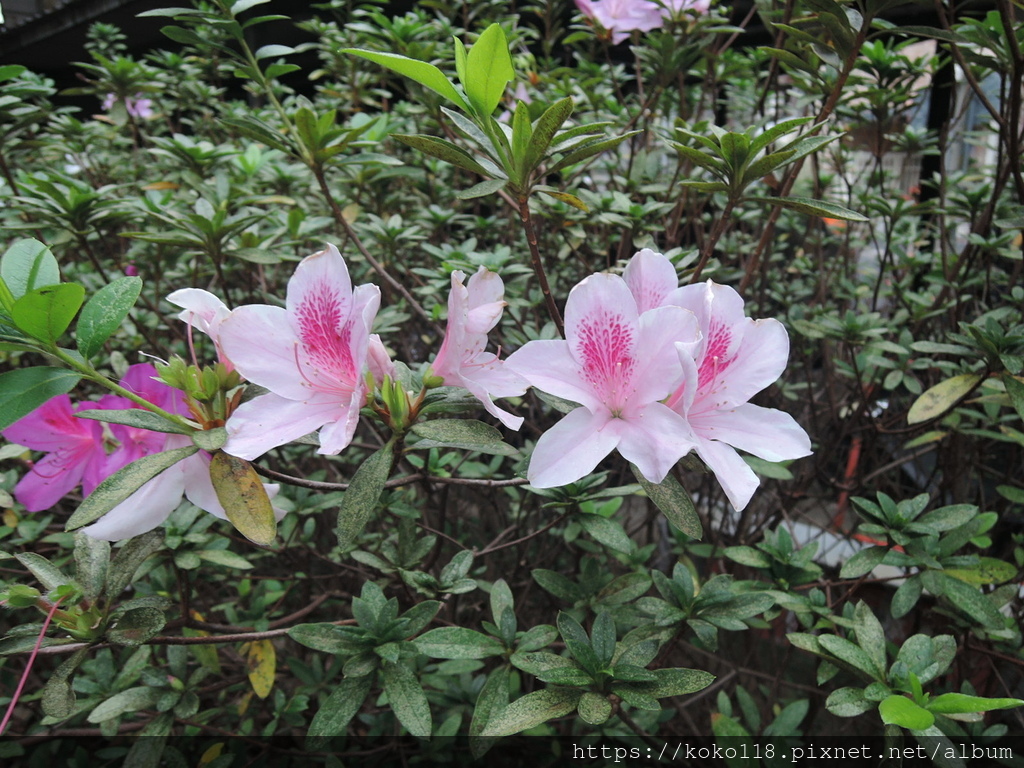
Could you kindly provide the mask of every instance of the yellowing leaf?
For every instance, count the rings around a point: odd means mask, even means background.
[[[177,189],[179,188],[179,184],[172,182],[168,182],[155,182],[144,186],[143,190],[162,190]]]
[[[962,374],[945,380],[925,391],[912,405],[907,416],[908,424],[917,424],[937,417],[942,415],[953,407],[973,390],[982,379],[981,374]]]
[[[256,695],[264,699],[269,695],[273,688],[276,669],[276,651],[270,639],[264,639],[242,645],[242,652],[246,654],[249,680]]]
[[[276,537],[276,521],[272,505],[259,476],[247,461],[219,451],[214,454],[210,464],[211,482],[230,522],[247,538],[257,544],[270,545]]]
[[[12,528],[16,528],[19,521],[19,517],[13,509],[6,509],[3,514],[3,524],[8,527]]]
[[[199,762],[199,768],[202,768],[217,759],[222,753],[224,746],[224,742],[219,742],[208,748],[202,755]]]

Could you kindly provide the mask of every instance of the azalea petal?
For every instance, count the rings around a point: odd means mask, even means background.
[[[365,387],[361,384],[353,391],[347,404],[332,403],[332,417],[320,431],[320,446],[317,453],[327,455],[337,455],[351,443],[365,399]]]
[[[242,404],[227,421],[228,440],[224,447],[225,452],[247,460],[253,460],[275,447],[285,444],[316,430],[340,416],[338,402],[324,402],[316,400],[305,402],[286,399],[275,394],[269,393]]]
[[[702,386],[701,399],[698,410],[712,409],[717,410],[741,404],[779,379],[785,369],[789,354],[789,338],[785,327],[776,319],[764,319],[750,322],[744,333],[742,343],[726,368],[719,370],[715,377],[713,386],[706,389]]]
[[[709,413],[691,417],[691,424],[694,430],[703,439],[720,441],[772,462],[799,458],[811,454],[810,438],[791,415],[779,410],[766,408],[747,403],[730,410]]]
[[[759,484],[759,478],[733,448],[722,442],[706,440],[699,440],[696,450],[699,456],[712,471],[725,492],[730,502],[737,511],[741,510],[746,506]]]
[[[686,420],[661,403],[651,403],[637,418],[628,419],[628,427],[621,428],[621,440],[618,446],[619,453],[627,460],[636,465],[645,478],[654,483],[661,483],[675,464],[695,447],[697,443]]]
[[[206,290],[194,288],[176,290],[167,296],[167,301],[185,310],[178,315],[180,320],[205,333],[216,341],[216,326],[229,315],[230,311],[221,299]]]
[[[615,427],[608,428],[611,422],[622,420],[612,419],[606,414],[595,415],[585,408],[576,408],[541,436],[532,455],[528,471],[529,482],[538,489],[562,486],[576,481],[591,473],[602,459],[606,457],[619,443],[620,437]]]
[[[371,334],[368,341],[367,364],[369,371],[379,385],[386,375],[393,380],[395,376],[395,366],[389,355],[387,350],[378,334]]]
[[[118,384],[138,396],[169,412],[184,415],[188,413],[184,400],[183,393],[171,387],[159,379],[157,371],[153,365],[146,363],[131,365]],[[131,407],[141,407],[133,402]]]
[[[641,314],[647,311],[664,305],[669,294],[678,287],[678,277],[674,266],[667,257],[650,249],[643,249],[635,254],[623,272],[623,277],[635,299],[638,310]]]
[[[287,286],[286,308],[290,316],[301,318],[307,314],[312,318],[319,318],[326,312],[335,313],[342,318],[347,317],[351,311],[352,293],[351,281],[345,260],[334,245],[327,244],[325,249],[303,259],[296,268]]]
[[[240,374],[248,380],[284,397],[294,400],[302,400],[310,395],[310,385],[301,375],[298,360],[299,342],[285,309],[266,305],[248,305],[236,309],[220,324],[219,339],[225,353],[231,360]]]
[[[67,446],[70,440],[91,439],[92,427],[86,420],[75,418],[69,395],[64,394],[52,398],[5,429],[2,434],[6,440],[38,451],[53,451]]]
[[[526,382],[512,371],[499,368],[474,370],[472,378],[465,376],[461,376],[461,385],[482,403],[486,411],[499,420],[503,425],[517,432],[525,419],[499,407],[492,401],[492,395],[496,397],[517,396],[526,393]]]
[[[113,508],[96,522],[83,528],[83,532],[94,538],[110,541],[118,541],[139,535],[157,527],[165,521],[181,502],[185,487],[185,474],[180,463],[169,468],[149,481],[127,499]]]
[[[30,513],[48,510],[80,484],[88,457],[87,453],[70,450],[61,450],[50,453],[35,463],[30,471],[19,481],[14,490],[14,496]]]
[[[568,345],[564,340],[536,340],[529,342],[506,359],[505,366],[521,376],[532,386],[544,392],[581,404],[590,409],[596,410],[602,407],[601,402],[582,375],[580,367],[570,353]]]
[[[645,312],[639,319],[638,352],[633,381],[634,391],[632,398],[635,402],[645,404],[666,398],[682,381],[683,371],[676,345],[680,344],[694,346],[699,342],[700,334],[695,316],[687,310],[672,306],[666,306]]]
[[[481,266],[478,271],[470,278],[467,287],[468,311],[466,321],[467,333],[485,335],[496,325],[504,310],[504,286],[500,275]]]
[[[594,382],[593,386],[603,387],[615,368],[625,361],[632,361],[637,347],[637,328],[638,314],[635,301],[625,281],[619,276],[598,273],[585,278],[571,290],[565,307],[565,323],[566,339],[573,357],[583,369],[583,375]]]

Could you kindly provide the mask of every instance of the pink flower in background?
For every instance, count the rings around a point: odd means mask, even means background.
[[[14,496],[30,513],[49,509],[80,484],[87,495],[109,474],[107,454],[105,450],[102,426],[99,422],[76,418],[73,413],[95,406],[91,403],[82,403],[73,407],[67,394],[53,398],[3,431],[4,438],[19,445],[46,453],[19,482],[14,490]]]
[[[694,345],[700,336],[694,315],[678,307],[655,308],[641,314],[626,282],[618,276],[597,273],[580,282],[570,293],[565,310],[566,341],[530,341],[508,358],[507,365],[540,390],[580,404],[540,438],[531,459],[527,477],[536,488],[554,487],[574,482],[588,474],[615,448],[649,480],[659,484],[674,464],[695,446],[686,420],[661,402],[670,395],[682,380],[683,372],[676,345]]]
[[[177,290],[167,296],[167,301],[185,310],[178,314],[179,319],[210,337],[216,347],[218,358],[229,370],[233,370],[233,364],[224,353],[219,340],[220,324],[230,315],[230,310],[221,300],[211,293],[201,289],[190,288]],[[191,349],[191,335],[189,339]]]
[[[449,296],[447,329],[441,348],[431,368],[433,375],[442,378],[446,385],[465,388],[482,403],[487,411],[510,429],[518,430],[524,419],[497,407],[490,398],[523,395],[528,387],[527,381],[513,371],[494,354],[486,351],[487,335],[500,319],[505,303],[503,299],[504,287],[501,277],[481,266],[465,286],[462,271],[454,271],[451,276],[451,291]]]
[[[748,399],[777,380],[786,367],[789,349],[788,335],[783,325],[775,319],[754,320],[745,316],[743,300],[734,289],[711,282],[679,287],[674,266],[666,257],[648,249],[638,252],[627,266],[623,276],[642,311],[664,306],[678,306],[693,312],[701,331],[701,342],[677,349],[685,377],[666,404],[687,421],[699,456],[715,474],[733,506],[740,510],[747,504],[760,481],[735,450],[740,449],[771,462],[810,455],[810,438],[791,416],[783,412],[750,404]]]
[[[124,106],[128,114],[136,118],[143,119],[150,119],[154,114],[152,107],[152,100],[144,97],[142,93],[138,93],[133,97],[127,97],[123,99]],[[105,97],[101,106],[104,111],[109,111],[119,100],[117,96],[113,93],[108,93]]]
[[[663,25],[663,9],[648,0],[575,0],[577,7],[584,15],[598,23],[600,27],[612,33],[612,43],[617,44],[629,38],[631,31],[644,32],[659,28]]]
[[[337,454],[350,443],[367,393],[363,374],[367,366],[370,329],[380,303],[380,290],[372,284],[353,288],[344,259],[332,244],[300,262],[288,284],[286,308],[252,304],[235,309],[219,326],[219,339],[223,349],[242,377],[270,391],[240,406],[227,421],[229,438],[224,450],[249,461],[276,447],[320,429],[320,454]]]

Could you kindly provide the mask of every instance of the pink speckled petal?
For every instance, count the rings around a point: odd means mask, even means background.
[[[650,249],[643,249],[635,254],[623,272],[623,277],[635,299],[638,311],[642,313],[664,305],[668,296],[678,287],[678,278],[675,268],[667,257]]]

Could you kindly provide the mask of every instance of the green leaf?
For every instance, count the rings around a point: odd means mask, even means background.
[[[214,549],[215,550],[205,549],[195,551],[200,559],[216,564],[231,568],[246,570],[253,568],[253,564],[245,558],[240,555],[228,550]]]
[[[58,719],[65,719],[74,713],[76,697],[68,679],[89,654],[90,648],[82,648],[67,659],[56,669],[47,681],[42,691],[41,704],[43,711],[47,716]]]
[[[765,202],[802,213],[821,217],[838,219],[857,222],[865,222],[869,219],[861,214],[839,205],[830,202],[801,197],[768,197],[752,197],[748,199]]]
[[[888,552],[888,547],[874,546],[857,552],[844,563],[840,572],[840,579],[855,579],[869,573],[877,567]]]
[[[98,705],[88,714],[87,721],[91,723],[99,723],[119,716],[126,713],[142,711],[154,706],[157,699],[162,693],[162,689],[145,686],[141,686],[128,689],[115,694]]]
[[[71,391],[82,377],[77,374],[60,368],[36,367],[19,369],[0,374],[0,429],[5,429],[18,420],[30,414],[51,398]]]
[[[492,194],[505,187],[508,183],[508,179],[486,179],[465,190],[460,190],[455,193],[455,197],[462,200],[473,199],[486,196]]]
[[[597,616],[592,627],[591,644],[599,665],[605,667],[610,664],[614,656],[616,647],[616,633],[615,624],[610,612],[603,610]]]
[[[307,733],[307,749],[317,750],[326,748],[327,740],[344,734],[348,724],[359,710],[370,691],[373,678],[372,674],[367,676],[345,678],[335,687],[311,721]]]
[[[37,339],[52,344],[64,334],[84,300],[85,288],[75,283],[61,283],[32,290],[16,300],[11,312],[12,320],[21,330]]]
[[[1007,373],[1001,377],[1008,395],[1015,410],[1020,418],[1024,420],[1024,381]]]
[[[416,423],[410,431],[422,439],[410,447],[415,448],[451,447],[491,454],[509,456],[518,455],[518,450],[503,441],[501,432],[494,427],[476,420],[451,419],[439,419]]]
[[[866,699],[862,688],[844,687],[831,692],[826,701],[826,709],[838,717],[855,717],[875,707],[875,702]]]
[[[323,652],[338,655],[349,655],[359,653],[363,647],[349,629],[328,623],[312,623],[296,625],[290,628],[287,633],[289,637],[304,646]]]
[[[908,614],[917,603],[922,593],[922,584],[920,576],[914,575],[909,578],[902,584],[897,589],[892,598],[890,608],[890,612],[893,618],[900,618]]]
[[[491,178],[495,174],[485,168],[467,152],[456,145],[446,140],[424,135],[392,134],[392,138],[413,148],[463,169],[480,174],[486,178]]]
[[[611,519],[592,514],[580,514],[575,518],[589,535],[602,544],[614,550],[628,555],[633,549],[632,541],[619,523]]]
[[[604,723],[612,716],[612,705],[607,696],[591,691],[586,691],[581,697],[577,706],[578,713],[583,721],[591,725],[600,725]]]
[[[123,762],[122,768],[159,768],[163,763],[162,758],[167,739],[170,735],[174,721],[174,715],[168,711],[158,715],[139,732]]]
[[[15,553],[15,557],[49,592],[63,585],[72,584],[72,579],[42,556],[31,552]]]
[[[715,680],[715,676],[705,671],[685,668],[664,668],[652,670],[656,676],[656,680],[652,683],[641,683],[642,690],[649,695],[658,698],[691,694],[704,689]]]
[[[660,484],[652,483],[643,476],[639,469],[631,465],[633,473],[647,495],[666,516],[672,525],[692,538],[700,539],[703,534],[701,522],[689,494],[670,473]]]
[[[254,543],[267,546],[276,539],[276,518],[269,496],[259,476],[249,462],[218,450],[212,457],[209,466],[210,478],[218,499],[225,511],[227,518],[237,530]]]
[[[217,427],[207,430],[199,430],[191,433],[193,443],[203,450],[211,452],[220,450],[227,443],[227,430],[223,427]]]
[[[527,730],[550,720],[570,713],[576,708],[582,694],[580,690],[553,688],[549,688],[531,693],[518,699],[492,717],[482,732],[481,736],[508,736]]]
[[[888,724],[894,724],[912,730],[922,730],[934,725],[934,715],[905,696],[899,695],[892,695],[880,702],[878,707],[883,723]]]
[[[34,239],[21,239],[10,246],[0,261],[0,277],[12,296],[15,301],[35,289],[60,283],[59,265],[47,246]]]
[[[485,118],[491,115],[504,94],[507,85],[515,76],[507,41],[504,32],[499,24],[493,23],[485,29],[469,50],[465,68],[464,79],[459,75],[469,101],[476,108],[478,117]]]
[[[555,173],[606,150],[614,148],[624,141],[641,132],[642,131],[630,131],[623,135],[591,143],[577,149],[572,149],[561,159],[547,169],[548,173]]]
[[[524,165],[527,172],[533,171],[546,154],[556,133],[572,113],[574,105],[571,97],[566,97],[552,104],[537,120],[533,126],[532,135],[529,142],[524,159]]]
[[[507,707],[509,698],[511,668],[507,664],[493,670],[488,676],[476,700],[472,719],[469,730],[469,743],[471,752],[474,758],[478,759],[486,753],[495,742],[497,738],[488,738],[480,736],[493,715]]]
[[[858,645],[844,638],[834,635],[822,635],[817,638],[820,646],[834,657],[873,679],[877,679],[879,674],[876,670],[874,660]]]
[[[103,287],[92,296],[83,308],[76,327],[76,341],[79,352],[88,359],[98,353],[107,339],[117,330],[132,308],[137,300],[142,288],[142,279],[133,276],[119,277]]]
[[[147,482],[180,461],[196,453],[199,449],[195,446],[183,447],[144,457],[124,467],[103,481],[83,502],[67,522],[65,528],[71,531],[93,522],[128,498]]]
[[[74,557],[76,566],[76,581],[82,589],[83,595],[88,601],[94,601],[101,595],[106,582],[111,550],[109,542],[91,537],[81,532],[76,532],[75,537]]]
[[[859,602],[855,608],[853,629],[856,635],[858,645],[870,656],[874,664],[875,675],[876,679],[884,679],[886,667],[886,638],[881,624],[869,606],[864,602]]]
[[[286,56],[295,53],[295,49],[289,46],[274,44],[269,44],[261,47],[254,52],[254,57],[258,60],[265,58]]]
[[[130,539],[120,547],[108,566],[107,573],[107,580],[104,590],[104,595],[109,599],[119,599],[121,594],[130,582],[139,566],[152,555],[161,550],[164,545],[164,535],[162,531],[156,529]]]
[[[367,458],[354,474],[339,507],[336,532],[342,549],[348,549],[355,545],[357,537],[370,519],[383,491],[392,468],[394,447],[393,441],[389,443]]]
[[[119,617],[115,626],[106,632],[106,638],[115,644],[130,646],[139,646],[158,634],[165,624],[166,620],[163,610],[150,607],[141,607],[126,611]]]
[[[568,193],[550,189],[538,189],[538,191],[551,197],[559,201],[567,204],[583,212],[589,212],[589,208],[584,202],[574,195]]]
[[[727,558],[742,565],[755,568],[769,568],[772,562],[769,556],[764,552],[751,546],[733,546],[725,549],[723,553]]]
[[[139,408],[118,410],[114,409],[110,410],[98,409],[79,411],[74,414],[76,418],[81,418],[122,425],[164,433],[181,434],[191,434],[191,430],[171,422],[164,417],[149,411]]]
[[[930,388],[920,395],[910,408],[907,417],[908,424],[915,424],[934,419],[944,414],[951,409],[977,387],[983,379],[982,374],[961,374],[945,380]]]
[[[434,658],[451,659],[478,659],[500,655],[504,652],[504,646],[498,640],[466,627],[453,626],[436,628],[427,632],[413,641],[418,651]]]
[[[350,48],[344,48],[339,52],[355,55],[386,67],[432,90],[455,104],[465,112],[472,112],[471,108],[444,74],[434,65],[397,54]]]
[[[415,675],[402,664],[385,661],[381,669],[384,693],[388,696],[388,702],[399,721],[412,735],[424,738],[431,736],[432,720],[428,701],[421,685]]]
[[[1024,706],[1024,700],[1013,698],[987,698],[957,693],[944,693],[927,702],[926,709],[932,713],[945,714],[970,713],[1012,708]]]
[[[928,571],[922,574],[924,585],[934,594],[943,595],[958,609],[984,626],[995,629],[1002,629],[1005,624],[1002,615],[984,593],[960,580],[937,571]]]
[[[976,568],[946,568],[943,572],[970,585],[979,586],[987,584],[999,584],[1007,582],[1014,578],[1018,571],[1017,567],[1010,563],[995,558],[981,557]]]

